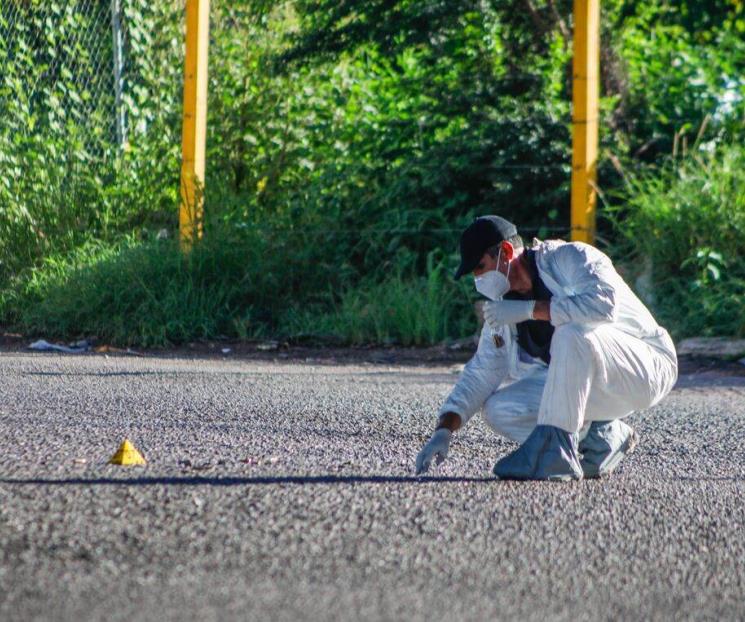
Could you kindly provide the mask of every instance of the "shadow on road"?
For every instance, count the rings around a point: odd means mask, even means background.
[[[139,376],[164,375],[164,372],[152,371],[146,371],[128,372],[125,371],[121,372],[22,372],[22,375],[27,376],[39,376],[62,377],[107,377],[130,376]]]
[[[316,476],[207,477],[146,477],[124,478],[66,478],[56,479],[34,478],[25,479],[17,478],[0,478],[0,485],[39,485],[144,486],[169,485],[198,486],[256,486],[290,484],[288,485],[377,484],[476,483],[492,483],[501,481],[494,477],[414,476],[348,476],[320,475]],[[729,481],[734,482],[745,481],[744,476],[731,476],[699,477],[684,476],[663,479],[668,481],[691,482],[716,481]]]
[[[685,482],[745,482],[745,477],[737,475],[720,475],[722,476],[710,477],[693,477],[689,476],[673,477],[666,477],[666,481]]]
[[[162,485],[211,486],[236,486],[294,484],[348,484],[433,483],[485,483],[499,481],[492,477],[475,478],[471,477],[399,476],[347,476],[321,475],[319,476],[277,476],[255,477],[141,477],[124,479],[114,478],[24,479],[0,479],[0,484],[17,485],[112,485],[139,486]]]
[[[176,378],[176,377],[205,376],[246,377],[250,378],[274,375],[274,372],[249,370],[243,371],[209,370],[203,369],[194,371],[179,369],[163,369],[159,370],[133,371],[104,371],[100,372],[78,371],[22,371],[20,375],[30,377],[67,377],[72,378],[95,377],[105,378],[110,377],[145,377],[150,376]],[[410,373],[398,371],[372,372],[349,372],[350,377],[358,378],[357,383],[377,385],[385,384],[398,385],[404,384],[409,385],[415,384],[425,386],[444,383],[451,384],[454,376],[450,373]],[[293,373],[307,375],[303,369]],[[315,372],[323,376],[323,372]]]

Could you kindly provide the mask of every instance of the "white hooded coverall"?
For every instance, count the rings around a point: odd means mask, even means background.
[[[485,322],[476,351],[440,410],[440,417],[449,412],[458,413],[464,426],[475,412],[482,409],[487,422],[494,431],[520,443],[524,442],[536,425],[551,425],[582,436],[585,422],[613,420],[656,404],[671,390],[677,379],[677,360],[674,345],[666,330],[659,326],[650,313],[619,275],[606,255],[589,244],[553,240],[534,244],[536,265],[540,278],[552,294],[550,305],[551,322],[555,328],[550,347],[551,365],[531,357],[518,345],[516,325],[503,326],[495,333]]]

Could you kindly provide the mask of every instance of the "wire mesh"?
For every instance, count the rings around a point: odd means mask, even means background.
[[[116,121],[116,93],[113,69],[113,58],[111,1],[107,0],[68,0],[64,2],[43,2],[23,0],[4,0],[0,5],[0,108],[6,121],[6,131],[64,139],[59,148],[75,151],[81,159],[100,157],[117,144]]]
[[[484,196],[518,194],[525,188],[548,188],[546,202],[554,205],[568,180],[571,165],[565,149],[567,110],[513,114],[507,105],[499,114],[484,103],[484,115],[463,120],[462,132],[442,127],[443,114],[429,114],[425,103],[398,113],[399,99],[385,88],[415,94],[411,101],[434,99],[439,94],[418,92],[427,83],[417,71],[393,79],[389,71],[343,61],[337,67],[278,65],[299,25],[291,2],[263,3],[250,0],[211,0],[210,21],[207,196],[211,209],[249,221],[264,203],[307,205],[306,188],[312,190],[319,209],[334,195],[353,193],[368,180],[384,174],[403,188],[405,202],[418,205],[418,191],[404,192],[424,175],[433,193],[442,168],[448,186],[432,201],[450,201],[446,194],[461,196],[468,189],[447,166],[459,162],[484,141],[499,147],[474,162],[491,185],[471,194],[467,200],[481,204]],[[177,171],[180,158],[185,0],[0,0],[0,191],[5,183],[15,203],[22,204],[26,172],[38,163],[61,163],[59,177],[68,175],[67,161],[94,163],[102,187],[119,173],[111,164],[130,145],[135,156],[128,161],[133,187],[178,187]],[[152,196],[152,211],[175,213],[171,195]],[[537,82],[540,76],[525,73],[496,82]],[[525,145],[523,151],[512,150],[512,143]],[[385,188],[375,200],[387,201]],[[452,135],[449,141],[438,139],[439,133]],[[476,129],[485,127],[482,142]]]
[[[178,133],[183,65],[184,0],[72,0],[58,1],[24,0],[1,0],[0,5],[0,112],[3,116],[0,141],[16,150],[34,148],[44,151],[44,159],[73,159],[77,161],[110,161],[128,147],[130,139],[140,137],[154,127],[161,141],[178,144]]]

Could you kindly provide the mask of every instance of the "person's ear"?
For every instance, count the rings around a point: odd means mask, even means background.
[[[501,244],[502,252],[502,256],[506,258],[510,262],[513,258],[515,253],[513,245],[509,241],[505,240]]]

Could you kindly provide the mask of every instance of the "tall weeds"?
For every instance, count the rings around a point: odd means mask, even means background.
[[[645,174],[630,180],[621,205],[608,211],[619,235],[612,251],[631,273],[641,278],[640,285],[647,281],[647,286],[641,288],[663,323],[669,326],[676,336],[693,335],[730,335],[745,336],[745,241],[745,152],[740,144],[730,144],[711,154],[697,153],[669,161],[659,172]]]
[[[28,334],[71,339],[92,336],[117,345],[163,346],[201,339],[279,337],[293,341],[357,344],[374,342],[425,345],[468,334],[475,329],[475,319],[462,286],[457,287],[442,265],[430,258],[427,276],[397,272],[380,281],[369,280],[341,285],[335,269],[289,256],[282,247],[277,247],[270,236],[256,232],[238,235],[225,229],[216,229],[186,257],[176,243],[167,240],[142,243],[131,237],[115,245],[89,243],[62,258],[48,258],[40,268],[25,273],[0,301],[6,321]]]

